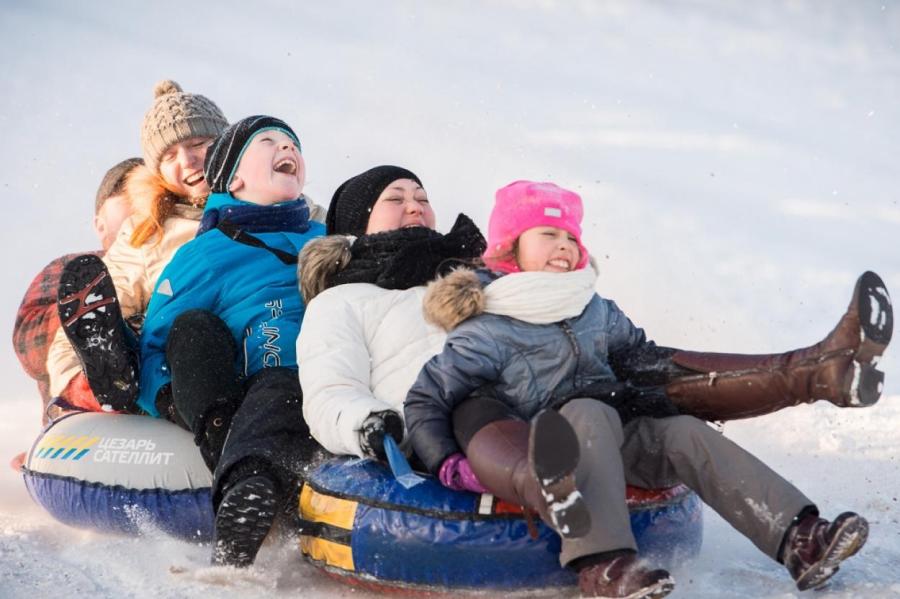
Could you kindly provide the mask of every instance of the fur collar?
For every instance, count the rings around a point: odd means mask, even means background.
[[[584,269],[567,273],[524,272],[501,275],[484,270],[478,271],[459,269],[429,284],[423,304],[425,319],[449,332],[467,319],[486,312],[514,318],[534,324],[547,324],[573,318],[581,314],[595,295],[594,288],[597,276],[597,272],[592,262]]]

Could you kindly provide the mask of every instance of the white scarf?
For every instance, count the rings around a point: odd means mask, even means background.
[[[575,271],[563,273],[541,272],[528,272],[512,273],[495,280],[484,288],[486,302],[485,312],[511,317],[534,324],[547,324],[557,322],[580,315],[596,293],[594,289],[598,275],[592,264],[588,264],[585,268]]]

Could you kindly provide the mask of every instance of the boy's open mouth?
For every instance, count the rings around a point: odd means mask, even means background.
[[[274,171],[285,174],[294,175],[297,173],[297,163],[293,159],[289,158],[285,158],[277,162],[274,167]]]
[[[570,268],[570,261],[563,259],[551,259],[548,264],[551,266],[567,270],[571,269]]]
[[[202,172],[197,172],[187,177],[183,180],[184,184],[189,186],[193,186],[203,181],[204,180],[204,176]]]

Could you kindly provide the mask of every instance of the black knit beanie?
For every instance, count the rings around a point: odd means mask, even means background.
[[[365,234],[372,208],[380,195],[389,184],[399,179],[410,179],[422,186],[421,180],[412,172],[399,166],[381,165],[370,169],[345,181],[335,192],[330,203],[326,218],[327,233],[360,236]]]
[[[204,165],[204,176],[212,193],[227,193],[229,185],[238,166],[245,148],[255,135],[264,130],[280,130],[290,136],[295,142],[300,151],[300,142],[294,131],[283,121],[274,117],[262,115],[255,115],[241,120],[228,127],[219,135],[213,141],[207,152]]]
[[[123,192],[127,175],[136,167],[144,164],[144,160],[140,158],[127,158],[120,162],[108,170],[104,176],[97,190],[95,201],[95,215],[99,212],[106,200]]]

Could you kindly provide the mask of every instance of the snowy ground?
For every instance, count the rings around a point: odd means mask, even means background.
[[[249,599],[269,597],[370,597],[331,581],[303,561],[293,546],[266,545],[256,566],[239,575],[206,567],[209,548],[175,541],[150,531],[141,538],[122,538],[68,528],[53,520],[30,500],[19,477],[6,467],[0,473],[0,598],[31,599],[53,595],[63,588],[69,595],[98,597],[205,598],[238,594]],[[900,597],[900,501],[900,465],[896,436],[900,421],[900,396],[886,398],[872,409],[841,411],[827,405],[805,406],[756,421],[727,424],[726,434],[767,462],[817,501],[826,517],[851,508],[868,517],[872,527],[870,539],[862,553],[846,563],[828,590],[814,594],[819,599]],[[813,594],[797,592],[784,569],[764,556],[707,508],[702,555],[674,571],[678,587],[672,598],[714,599],[758,597],[787,598]],[[23,448],[36,430],[36,402],[31,398],[0,403],[0,455],[9,456]]]
[[[409,166],[422,178],[444,229],[461,210],[485,225],[494,189],[516,178],[547,179],[578,190],[586,202],[585,244],[600,261],[600,288],[662,344],[693,348],[766,353],[813,342],[829,331],[845,307],[858,272],[875,269],[900,298],[900,179],[896,168],[900,135],[900,2],[869,0],[722,1],[465,0],[443,3],[408,0],[311,2],[206,0],[138,2],[0,0],[0,74],[5,85],[0,98],[0,203],[1,339],[9,339],[16,307],[29,281],[48,261],[64,253],[95,248],[89,225],[94,193],[105,168],[139,152],[139,126],[156,80],[170,78],[215,100],[231,120],[261,112],[282,116],[299,132],[308,167],[308,194],[323,204],[345,178],[381,162]],[[900,513],[896,497],[900,489],[900,353],[893,347],[884,358],[888,398],[871,410],[848,412],[815,407],[727,427],[726,432],[795,481],[831,515],[852,507],[872,518],[873,534],[863,554],[849,563],[832,591],[816,597],[900,597]],[[38,597],[82,591],[94,597],[205,597],[235,593],[206,580],[206,550],[156,537],[117,539],[65,529],[36,509],[11,471],[0,466],[0,597]],[[703,554],[678,572],[678,597],[795,597],[786,575],[710,514]],[[37,433],[37,398],[7,343],[0,345],[0,459],[25,449]],[[288,551],[264,553],[258,579],[231,581],[245,596],[360,596],[323,579]],[[188,567],[193,574],[170,574],[172,565]]]

